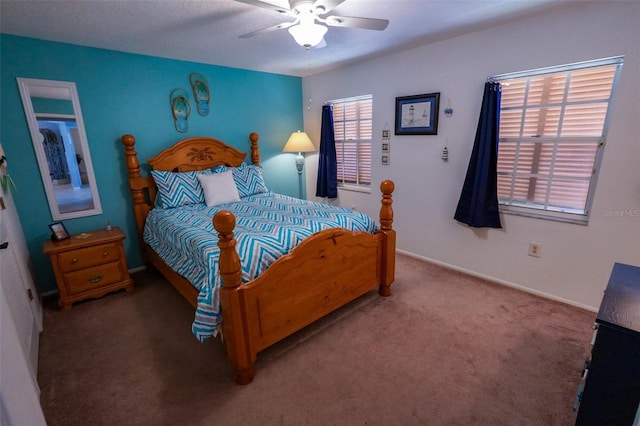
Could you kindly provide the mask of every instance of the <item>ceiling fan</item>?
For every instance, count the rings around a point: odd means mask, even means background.
[[[275,30],[288,28],[289,32],[298,44],[306,48],[317,46],[324,42],[324,36],[328,30],[327,26],[357,28],[381,31],[388,27],[389,21],[384,19],[330,15],[324,16],[346,0],[289,0],[289,9],[259,0],[235,0],[235,1],[259,7],[277,12],[285,16],[293,18],[293,22],[287,22],[248,33],[240,36],[240,38],[249,38]]]

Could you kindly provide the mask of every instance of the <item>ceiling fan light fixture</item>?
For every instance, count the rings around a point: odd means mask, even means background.
[[[326,26],[313,23],[311,24],[300,24],[289,27],[288,31],[293,37],[296,42],[301,46],[308,48],[318,45],[322,40],[328,29]]]

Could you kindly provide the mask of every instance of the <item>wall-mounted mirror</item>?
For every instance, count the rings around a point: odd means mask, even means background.
[[[53,220],[61,220],[101,214],[102,211],[81,111],[76,85],[72,82],[17,78],[18,85],[32,140]]]

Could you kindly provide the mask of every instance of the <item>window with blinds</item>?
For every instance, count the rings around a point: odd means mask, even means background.
[[[594,193],[597,176],[605,145],[611,105],[616,84],[623,62],[623,56],[563,66],[497,76],[492,78],[502,84],[497,170],[498,176],[498,196],[502,211],[506,212],[586,224]]]
[[[343,187],[354,186],[370,187],[371,181],[372,123],[372,95],[368,95],[352,98],[329,101],[333,108],[334,132],[336,147],[338,174],[337,172],[338,185]]]

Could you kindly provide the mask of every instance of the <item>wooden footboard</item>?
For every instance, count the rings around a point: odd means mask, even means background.
[[[219,265],[224,287],[221,291],[223,318],[223,332],[229,359],[235,370],[237,384],[248,384],[254,377],[253,365],[258,352],[297,331],[376,287],[382,296],[389,296],[395,273],[395,232],[392,228],[393,217],[391,194],[394,188],[393,181],[384,181],[381,185],[383,196],[380,214],[381,230],[373,235],[361,232],[352,233],[344,229],[327,229],[308,238],[291,252],[279,259],[262,275],[249,283],[241,285],[241,269],[233,235],[236,220],[231,212],[223,211],[216,214],[213,220],[214,226],[219,233],[219,246],[221,250]]]

